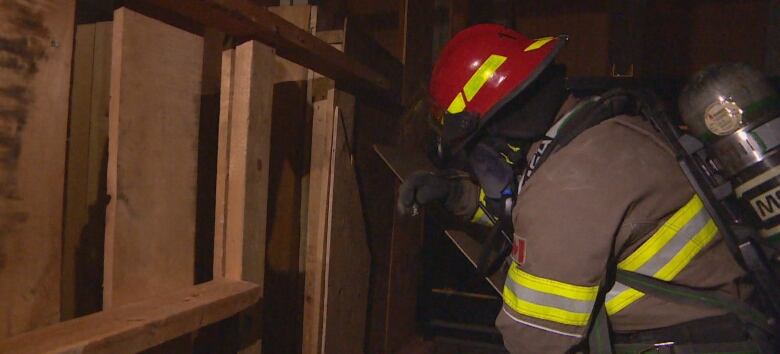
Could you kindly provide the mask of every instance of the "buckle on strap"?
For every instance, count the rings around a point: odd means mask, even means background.
[[[674,350],[675,342],[671,341],[668,342],[657,343],[656,342],[651,349],[656,353],[662,353],[673,354]]]

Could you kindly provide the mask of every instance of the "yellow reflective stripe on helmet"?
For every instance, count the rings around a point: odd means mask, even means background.
[[[471,220],[471,223],[487,226],[494,226],[493,222],[488,217],[485,213],[483,208],[486,206],[486,194],[484,189],[480,188],[479,203],[473,216]]]
[[[489,79],[492,78],[498,68],[506,61],[507,57],[493,54],[486,60],[472,76],[466,84],[464,85],[463,90],[467,101],[471,101],[476,94]]]
[[[515,262],[510,268],[503,292],[504,301],[507,306],[519,314],[539,319],[568,325],[583,326],[587,324],[594,305],[598,290],[598,286],[580,286],[561,282],[532,275],[521,270]]]
[[[449,113],[453,114],[462,112],[465,108],[465,102],[461,93],[459,93],[453,100],[449,106],[447,110]]]
[[[498,68],[506,61],[507,57],[494,54],[488,57],[466,83],[463,88],[463,92],[458,94],[452,101],[447,110],[451,114],[459,113],[464,111],[467,101],[471,101],[477,93],[488,80],[492,78]]]
[[[574,285],[550,279],[538,277],[523,271],[513,262],[508,273],[508,278],[524,287],[541,292],[556,295],[574,300],[591,301],[596,299],[598,290],[598,286],[582,286]]]
[[[718,231],[712,219],[703,207],[701,200],[695,195],[686,205],[679,210],[666,222],[642,246],[617,265],[622,269],[632,271],[666,281],[673,280],[692,260],[697,254],[713,240]],[[606,305],[607,313],[611,315],[620,311],[642,297],[645,294],[617,282],[606,296]]]
[[[538,49],[540,48],[547,43],[553,40],[556,37],[544,37],[538,39],[527,47],[526,47],[524,51],[526,52]]]

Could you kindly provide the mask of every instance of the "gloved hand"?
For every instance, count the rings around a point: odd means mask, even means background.
[[[444,203],[450,195],[451,191],[454,186],[451,181],[429,171],[416,171],[405,179],[399,190],[399,195],[397,203],[398,211],[402,214],[409,214],[416,205],[424,206],[436,201]]]

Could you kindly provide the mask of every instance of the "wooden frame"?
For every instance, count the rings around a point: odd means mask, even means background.
[[[214,280],[200,285],[187,285],[189,278],[172,287],[116,301],[111,297],[102,312],[44,327],[0,341],[0,352],[29,353],[132,353],[152,348],[239,313],[248,315],[251,321],[257,319],[263,288],[263,259],[249,256],[264,253],[266,220],[255,217],[265,212],[268,186],[268,135],[270,131],[270,111],[273,89],[262,70],[273,68],[276,55],[320,72],[342,89],[363,97],[379,97],[389,103],[390,110],[399,108],[400,79],[384,75],[340,51],[323,41],[248,0],[140,0],[127,2],[129,6],[141,4],[164,10],[208,28],[220,30],[238,38],[255,39],[223,54],[222,90],[225,94],[221,103],[219,169],[225,173],[217,178],[218,187],[214,265]],[[334,127],[353,124],[352,112],[335,120],[332,112],[329,132],[341,137],[332,143],[340,152],[335,161],[343,167],[334,174],[346,174],[349,185],[329,185],[328,190],[354,187],[355,181],[348,138]],[[365,313],[342,311],[336,316],[352,323],[365,322]],[[338,228],[353,231],[354,236],[363,237],[362,223],[356,219]],[[318,343],[318,348],[332,347],[331,352],[339,351],[344,345],[362,347],[362,343]],[[350,285],[345,277],[337,289],[320,282],[323,293],[344,291]],[[337,208],[348,208],[360,201],[354,193]],[[109,147],[109,154],[116,156],[120,144],[128,144],[129,138],[119,143],[115,140]],[[112,69],[112,83],[125,74],[121,69]],[[367,301],[367,278],[358,294]],[[117,134],[120,130],[115,117],[109,130]],[[114,231],[116,219],[112,215],[107,223]],[[121,58],[116,42],[113,61]],[[355,99],[342,93],[336,101]],[[334,270],[322,269],[326,280]],[[124,92],[111,86],[116,98]],[[121,192],[115,196],[114,203],[125,197]],[[345,239],[339,241],[351,247],[356,245]],[[368,267],[368,257],[361,260],[362,267]],[[366,245],[360,245],[362,254],[367,255]],[[118,114],[118,108],[112,103],[112,114]],[[113,253],[106,252],[106,260],[112,259]],[[133,237],[126,229],[123,237]],[[247,97],[237,97],[240,90]],[[114,168],[121,163],[113,160]],[[346,302],[338,308],[348,308]],[[328,331],[339,329],[331,325]],[[334,157],[328,154],[332,165]],[[365,335],[357,332],[353,337]],[[331,86],[331,96],[336,88]]]
[[[256,284],[240,281],[220,279],[135,303],[115,307],[105,311],[60,323],[14,337],[0,342],[0,352],[5,353],[30,354],[55,353],[129,353],[136,353],[163,343],[233,315],[256,303],[260,297],[260,287]]]
[[[342,53],[310,33],[298,27],[250,0],[136,0],[139,6],[165,10],[203,27],[213,27],[233,36],[256,40],[273,47],[277,50],[278,55],[309,68],[337,81],[344,89],[356,95],[376,95],[382,97],[390,104],[398,102],[398,95],[400,88],[400,81],[383,74],[378,70]]]

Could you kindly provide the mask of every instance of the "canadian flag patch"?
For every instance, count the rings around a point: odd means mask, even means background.
[[[526,259],[526,239],[515,235],[511,255],[513,261],[519,265],[523,265]]]

